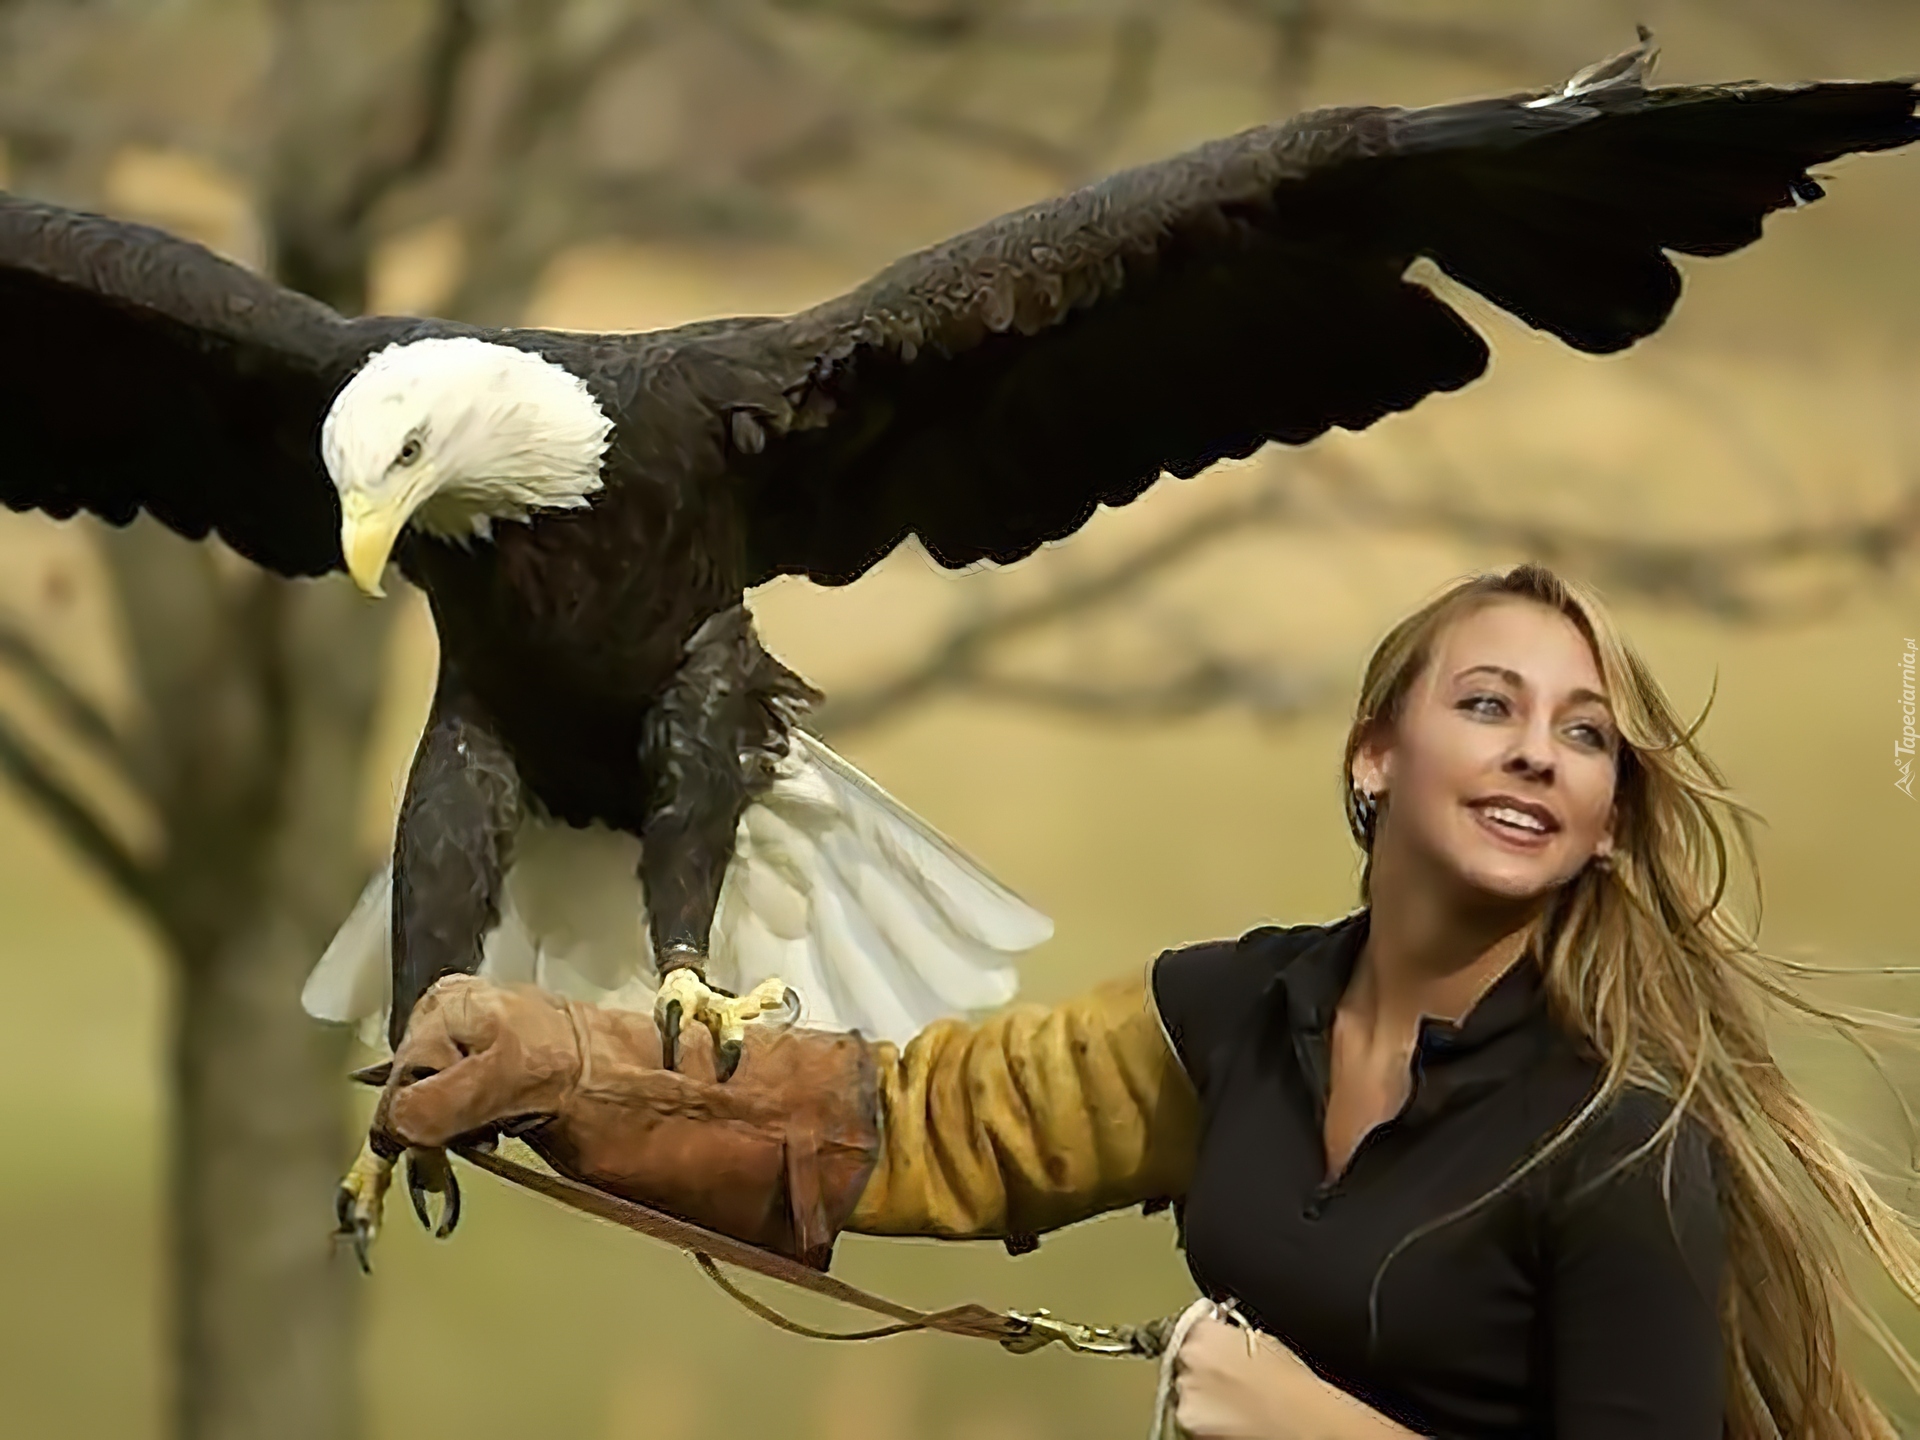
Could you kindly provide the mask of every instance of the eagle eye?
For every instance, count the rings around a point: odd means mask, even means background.
[[[423,447],[419,436],[410,436],[402,445],[394,463],[399,466],[410,466],[419,460]]]

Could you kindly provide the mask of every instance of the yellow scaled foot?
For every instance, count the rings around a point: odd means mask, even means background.
[[[379,1156],[368,1141],[341,1182],[336,1198],[337,1235],[350,1239],[363,1273],[370,1273],[370,1249],[380,1230],[386,1194],[391,1184],[395,1162]],[[460,1216],[460,1189],[444,1150],[411,1148],[406,1152],[408,1193],[421,1224],[440,1238],[448,1237]],[[430,1215],[427,1195],[439,1195],[443,1214],[437,1225]]]
[[[386,1193],[391,1183],[394,1162],[376,1154],[368,1141],[362,1148],[340,1185],[336,1198],[337,1234],[351,1239],[357,1259],[364,1273],[370,1273],[369,1250],[379,1231]]]
[[[710,987],[693,966],[683,966],[670,970],[663,979],[655,1004],[655,1016],[662,1034],[664,1066],[675,1068],[679,1027],[689,1019],[705,1025],[714,1038],[717,1078],[725,1082],[737,1067],[742,1052],[746,1022],[780,1010],[789,1023],[798,1017],[799,999],[795,992],[778,978],[768,978],[743,995],[736,996]]]

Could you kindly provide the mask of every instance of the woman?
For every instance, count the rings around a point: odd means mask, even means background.
[[[1791,1090],[1769,1052],[1761,1012],[1785,992],[1724,901],[1736,855],[1748,864],[1743,814],[1595,598],[1536,565],[1463,581],[1393,629],[1371,659],[1346,751],[1349,823],[1365,855],[1361,910],[1333,925],[1271,929],[1161,955],[1146,974],[1055,1007],[1018,1006],[976,1025],[943,1021],[895,1048],[799,1030],[762,1038],[727,1086],[661,1071],[647,1021],[461,978],[442,983],[417,1011],[376,1123],[392,1144],[441,1145],[509,1122],[569,1173],[823,1265],[836,1231],[1004,1238],[1017,1250],[1040,1232],[1119,1206],[1175,1201],[1194,1279],[1259,1327],[1257,1344],[1217,1320],[1198,1325],[1181,1352],[1176,1420],[1193,1437],[1556,1436],[1560,1439],[1892,1436],[1890,1424],[1838,1361],[1837,1320],[1855,1306],[1840,1263],[1842,1241],[1867,1249],[1910,1297],[1920,1298],[1915,1240]]]

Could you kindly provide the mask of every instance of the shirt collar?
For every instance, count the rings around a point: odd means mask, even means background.
[[[1534,1028],[1547,1021],[1542,980],[1538,963],[1526,953],[1489,988],[1458,1024],[1431,1015],[1422,1019],[1415,1064],[1438,1075],[1450,1071],[1474,1092],[1522,1066],[1533,1051],[1532,1045],[1494,1045],[1517,1030]],[[1269,987],[1270,1012],[1284,1025],[1323,1105],[1327,1088],[1327,1049],[1337,1005],[1350,980],[1368,933],[1370,912],[1363,908],[1335,923],[1282,967]],[[1441,1084],[1415,1108],[1423,1112],[1443,1099],[1455,1087]],[[1452,1063],[1479,1056],[1466,1066]]]

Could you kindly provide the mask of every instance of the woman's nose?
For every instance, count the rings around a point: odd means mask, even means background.
[[[1543,783],[1550,782],[1554,774],[1554,766],[1550,749],[1544,742],[1531,737],[1522,739],[1503,765],[1503,769],[1528,776]]]

